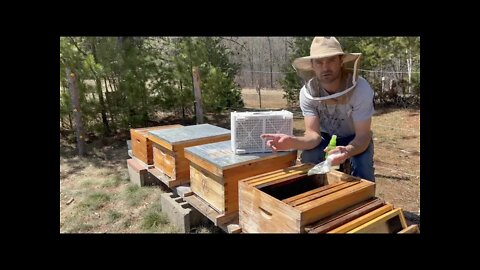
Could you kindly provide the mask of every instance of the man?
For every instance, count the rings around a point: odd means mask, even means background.
[[[326,148],[332,135],[337,135],[337,147],[327,154],[340,153],[332,161],[332,166],[342,164],[349,158],[352,170],[351,175],[375,182],[373,163],[374,149],[371,128],[371,119],[374,112],[373,103],[374,92],[366,80],[356,74],[361,53],[344,53],[339,42],[333,37],[315,37],[310,47],[310,56],[302,57],[294,60],[293,65],[299,75],[307,81],[300,91],[300,105],[304,117],[305,127],[304,136],[297,137],[284,134],[261,134],[262,138],[267,139],[267,145],[275,151],[293,149],[303,150],[301,156],[302,163],[318,163],[324,160]]]

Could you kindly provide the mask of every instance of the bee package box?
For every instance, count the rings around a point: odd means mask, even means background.
[[[258,233],[305,233],[305,226],[322,219],[375,196],[375,183],[334,170],[323,175],[319,174],[308,176],[307,173],[315,164],[303,164],[241,180],[238,184],[239,192],[239,222],[243,232]]]
[[[190,186],[193,193],[207,203],[221,215],[238,215],[238,181],[242,179],[267,172],[289,167],[295,164],[297,156],[297,150],[272,153],[256,153],[241,155],[237,155],[230,149],[230,141],[226,141],[185,148],[185,156],[190,162]]]
[[[239,154],[261,152],[272,152],[272,149],[266,145],[266,139],[262,139],[259,135],[267,133],[281,133],[289,135],[293,135],[293,114],[285,110],[280,111],[258,112],[231,112],[231,129],[232,133],[231,148],[234,153]]]
[[[131,144],[132,152],[133,156],[148,165],[153,165],[153,155],[152,142],[148,138],[148,132],[154,130],[172,129],[173,128],[183,127],[183,125],[176,124],[174,125],[168,125],[151,127],[143,128],[130,129],[131,139],[130,146]]]
[[[164,174],[169,178],[167,185],[171,187],[189,182],[190,170],[188,161],[184,156],[184,148],[209,143],[229,140],[231,135],[230,130],[208,124],[187,126],[173,129],[149,131],[148,137],[153,143],[153,153],[154,167],[151,171],[153,175]]]

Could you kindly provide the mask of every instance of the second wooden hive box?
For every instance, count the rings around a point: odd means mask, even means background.
[[[184,148],[203,144],[229,140],[231,135],[230,130],[208,124],[201,124],[171,129],[149,131],[148,137],[153,143],[153,158],[155,169],[157,169],[166,175],[172,180],[168,184],[169,187],[175,186],[189,182],[189,162],[184,156]]]
[[[190,162],[190,183],[192,191],[197,196],[205,201],[220,214],[228,215],[233,214],[238,214],[238,181],[242,179],[287,167],[294,165],[297,157],[297,151],[293,151],[272,153],[257,153],[237,155],[231,150],[231,141],[227,141],[190,147],[185,149],[185,156]]]

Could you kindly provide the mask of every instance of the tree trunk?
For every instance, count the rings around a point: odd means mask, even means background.
[[[65,118],[66,117],[61,117],[61,121],[63,129],[64,128],[68,128],[67,125]],[[61,89],[64,95],[66,96],[67,91],[68,91],[66,87],[61,86]],[[70,113],[67,113],[67,118],[69,118],[70,117]],[[70,123],[71,124],[71,120]],[[71,129],[71,125],[70,126]]]
[[[120,52],[120,58],[119,56],[120,65],[119,72],[117,80],[118,84],[117,95],[120,95],[125,100],[122,104],[118,104],[122,110],[125,115],[127,119],[127,125],[130,126],[135,123],[134,118],[136,114],[136,108],[132,106],[132,91],[131,86],[129,83],[130,78],[127,77],[127,71],[130,67],[130,62],[128,61],[127,52],[129,45],[131,44],[127,41],[133,37],[117,37],[117,46]]]
[[[407,62],[408,81],[408,92],[410,95],[411,91],[411,80],[412,64],[412,60],[410,51],[408,51]]]
[[[250,68],[251,78],[251,83],[250,87],[254,87],[255,83],[254,82],[254,71],[253,54],[253,48],[250,47],[248,51],[247,51]]]
[[[197,124],[203,124],[203,109],[201,92],[200,85],[200,76],[198,67],[193,67],[192,71],[193,79],[194,93],[195,101],[196,121]]]
[[[249,56],[250,69],[251,73],[250,71],[251,75],[251,87],[255,86],[254,85],[254,69],[253,58],[253,54]]]
[[[271,41],[270,37],[267,37],[268,42],[269,46],[270,62],[269,60],[270,66],[270,88],[273,89],[273,61]]]
[[[99,100],[103,125],[104,136],[105,135],[106,136],[110,135],[110,129],[106,113],[106,109],[104,100],[101,82],[101,78],[96,74],[92,67],[90,67],[93,74],[95,78],[96,86],[96,90]],[[94,59],[95,63],[98,63],[98,61],[95,44],[96,39],[94,39],[91,44],[92,46],[92,52]]]
[[[182,113],[182,123],[185,123],[186,119],[185,111],[185,107],[183,104],[181,109]],[[179,83],[180,87],[180,92],[184,91],[183,90],[183,86],[182,81],[181,79]]]
[[[68,115],[69,124],[70,126],[70,130],[73,130],[73,126],[71,114],[70,112]]]
[[[256,89],[259,96],[259,107],[262,108],[261,97],[261,88],[259,83],[257,83]]]
[[[112,106],[113,106],[110,96],[113,91],[113,88],[112,91],[107,90],[109,89],[108,85],[109,83],[109,79],[107,82],[107,77],[104,77],[104,82],[106,91],[105,95],[106,99],[106,102],[107,106],[106,107],[108,112],[110,116],[110,122],[113,130],[115,130],[115,123],[114,114],[112,111]],[[110,87],[112,87],[111,85],[110,83]]]
[[[115,76],[110,76],[112,77],[108,77],[109,84],[111,87],[113,92],[117,92],[118,90],[117,83],[114,77]]]
[[[67,76],[69,79],[69,86],[72,105],[74,115],[74,119],[76,130],[77,146],[78,152],[80,156],[84,156],[85,153],[84,131],[81,112],[80,107],[79,94],[76,82],[76,73],[72,72],[70,68],[67,68],[66,71]]]
[[[110,129],[106,113],[106,109],[104,100],[103,95],[102,87],[100,77],[99,79],[96,75],[95,77],[96,85],[96,91],[99,98],[99,102],[101,109],[101,116],[102,118],[104,135],[107,136],[111,135],[110,134]]]

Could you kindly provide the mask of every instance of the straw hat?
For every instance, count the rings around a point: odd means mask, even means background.
[[[334,37],[315,37],[312,42],[310,49],[310,55],[308,56],[298,58],[294,60],[292,64],[297,73],[303,80],[308,81],[316,75],[312,68],[312,64],[311,60],[314,59],[324,58],[339,55],[343,55],[343,64],[346,70],[353,70],[353,76],[349,77],[352,82],[348,83],[351,87],[340,92],[324,97],[312,97],[308,91],[304,91],[307,98],[320,101],[339,97],[351,91],[356,87],[358,76],[358,67],[361,53],[345,53],[337,39]]]
[[[346,63],[360,59],[361,53],[344,53],[343,49],[338,41],[335,37],[315,37],[312,42],[310,49],[310,55],[308,56],[298,58],[293,61],[293,65],[296,70],[303,70],[307,71],[312,70],[312,66],[311,61],[313,59],[324,58],[333,56],[338,55],[344,55],[343,59],[343,63]]]

